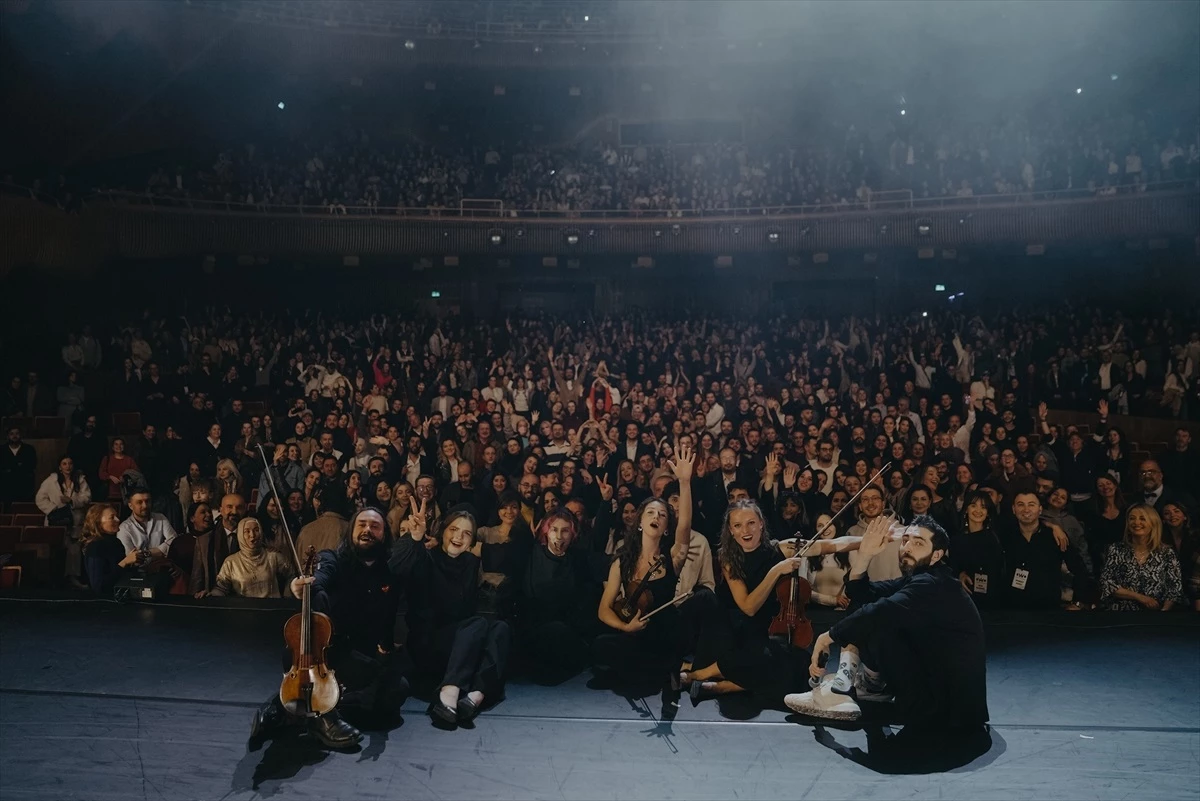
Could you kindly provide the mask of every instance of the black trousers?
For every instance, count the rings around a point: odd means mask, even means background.
[[[595,639],[592,645],[593,663],[597,669],[611,671],[624,680],[637,681],[668,676],[677,670],[685,657],[694,652],[701,632],[716,607],[716,596],[707,588],[697,587],[693,596],[677,607],[668,607],[651,618],[648,627],[634,634],[607,629]]]
[[[343,690],[337,709],[351,719],[358,721],[396,718],[410,691],[404,674],[410,670],[411,662],[402,648],[385,655],[365,653],[354,649],[343,643],[339,648],[337,644],[329,650],[330,666]],[[276,692],[268,702],[286,717],[279,696]],[[291,665],[291,653],[285,649],[283,656],[283,665],[285,672]]]
[[[857,643],[861,663],[872,670],[879,672],[889,691],[894,695],[896,711],[901,718],[912,725],[934,724],[943,706],[943,699],[934,686],[936,666],[927,664],[914,650],[905,636],[895,629],[884,628],[877,631],[871,639],[864,643]]]
[[[432,645],[431,661],[428,666],[431,673],[436,673],[438,668],[442,668],[442,677],[437,686],[457,686],[464,692],[479,691],[492,700],[503,694],[505,672],[511,649],[511,630],[507,622],[490,620],[476,615],[457,624],[445,626],[435,632]]]
[[[579,672],[587,665],[591,651],[591,638],[580,632],[578,628],[564,621],[551,620],[535,623],[527,623],[520,627],[522,649],[529,672],[535,681],[553,682],[562,681]]]

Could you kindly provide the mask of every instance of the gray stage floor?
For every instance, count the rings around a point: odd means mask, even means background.
[[[0,799],[483,798],[912,798],[1200,799],[1200,650],[1195,625],[1109,628],[989,626],[989,700],[994,724],[992,750],[965,767],[943,775],[880,775],[819,743],[817,730],[769,710],[748,721],[725,720],[712,700],[693,708],[686,698],[673,722],[664,722],[659,698],[629,699],[585,687],[586,675],[553,689],[512,682],[505,701],[479,718],[473,729],[434,729],[416,698],[406,703],[404,724],[390,732],[370,732],[358,754],[329,753],[302,738],[286,740],[249,754],[244,745],[252,707],[277,688],[278,623],[287,613],[178,608],[0,601]],[[862,732],[820,731],[845,746],[865,746]]]

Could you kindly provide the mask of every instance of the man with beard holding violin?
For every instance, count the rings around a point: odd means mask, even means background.
[[[893,702],[906,725],[887,750],[898,753],[904,743],[918,750],[936,741],[948,746],[985,735],[987,719],[984,632],[977,610],[948,565],[949,543],[945,531],[930,517],[920,514],[903,532],[900,557],[902,579],[869,582],[862,566],[888,546],[892,522],[882,516],[870,522],[858,550],[864,559],[853,568],[845,591],[856,609],[814,642],[810,674],[818,682],[812,691],[787,695],[784,703],[795,712],[816,718],[856,720],[861,717],[860,701]],[[835,643],[841,648],[838,669],[827,674],[821,664]]]
[[[349,531],[336,551],[322,551],[313,576],[294,579],[291,584],[292,593],[300,598],[305,583],[311,584],[312,609],[330,616],[334,633],[326,657],[344,690],[338,705],[352,718],[385,725],[395,720],[409,689],[404,674],[412,664],[395,631],[400,600],[409,581],[411,565],[388,561],[392,555],[392,538],[381,512],[369,507],[351,517]],[[336,709],[309,722],[309,732],[331,749],[351,748],[361,742],[362,733],[341,718]],[[277,694],[255,713],[250,740],[250,750],[256,750],[275,730],[291,722]],[[414,499],[407,525],[424,529],[426,513],[424,502],[419,507]]]

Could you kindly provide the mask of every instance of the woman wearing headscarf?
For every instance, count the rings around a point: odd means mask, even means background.
[[[257,519],[248,517],[239,522],[237,529],[239,550],[226,558],[221,567],[214,586],[209,595],[217,597],[226,596],[237,596],[251,598],[282,598],[280,586],[295,577],[295,567],[283,554],[265,547],[261,525]]]

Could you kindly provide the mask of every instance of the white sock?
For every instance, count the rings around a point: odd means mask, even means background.
[[[832,685],[837,691],[849,692],[853,685],[854,678],[860,666],[860,661],[857,653],[842,648],[839,657],[839,663],[836,677]]]

